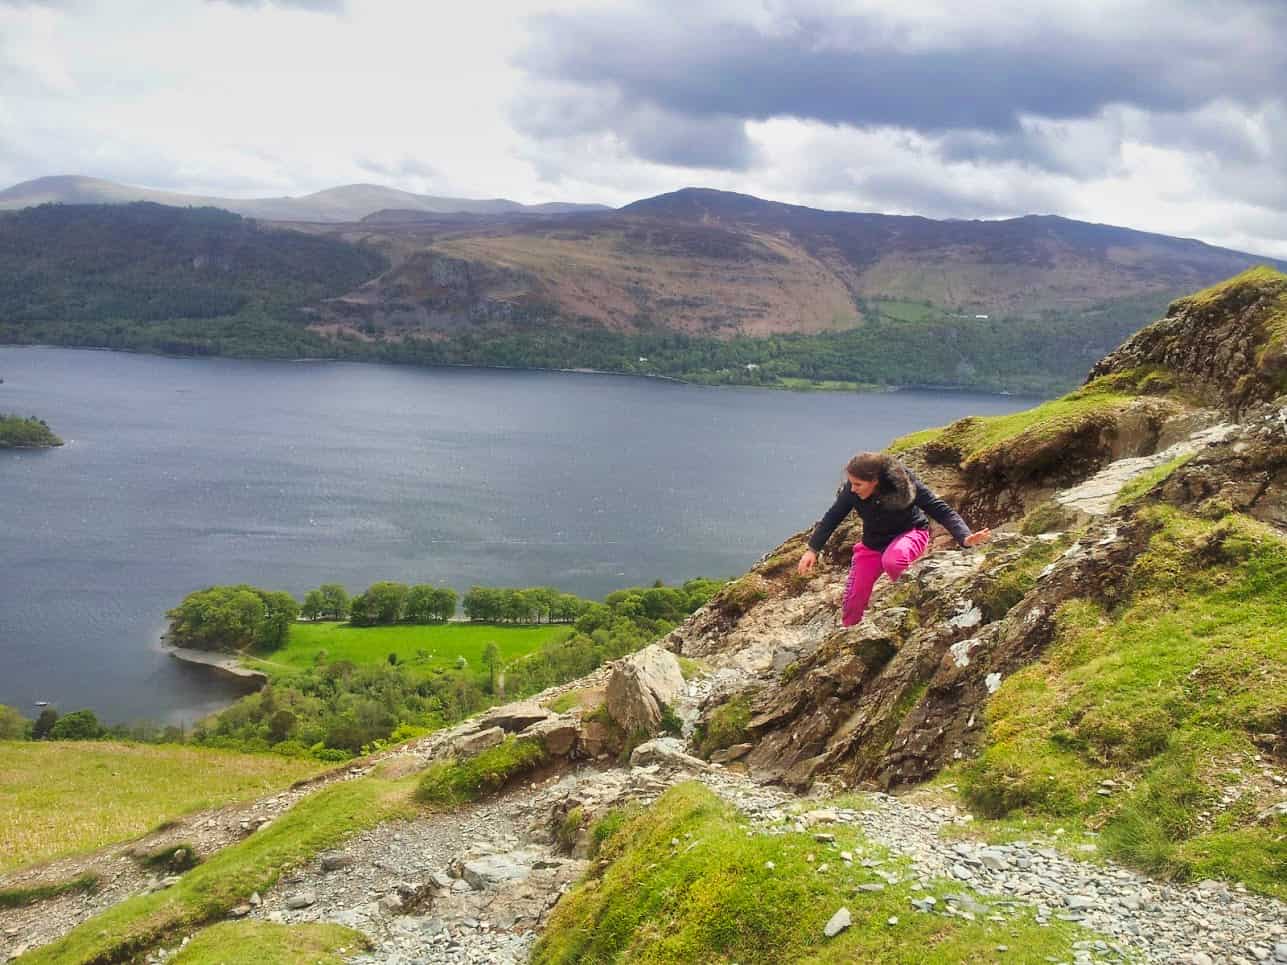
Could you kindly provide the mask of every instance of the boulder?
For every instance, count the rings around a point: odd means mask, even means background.
[[[505,739],[505,732],[499,725],[482,730],[464,734],[456,738],[453,744],[453,748],[457,754],[464,756],[470,756],[500,744]]]
[[[582,753],[588,758],[595,759],[618,752],[622,746],[621,733],[599,720],[582,720],[578,737],[578,743]]]
[[[653,644],[616,662],[606,690],[607,711],[627,734],[640,732],[650,735],[658,733],[662,723],[662,705],[672,705],[683,692],[684,684],[678,661],[674,655],[660,646]]]
[[[527,727],[523,732],[523,737],[532,737],[540,741],[546,752],[551,756],[562,757],[569,755],[576,744],[578,733],[577,721],[573,718],[560,716],[540,720]]]
[[[683,741],[673,737],[660,737],[641,744],[631,753],[630,762],[632,767],[644,767],[652,764],[694,771],[706,771],[711,769],[707,763],[687,753]]]
[[[518,854],[518,860],[511,856],[502,854],[492,854],[463,863],[463,877],[475,890],[483,890],[506,882],[528,878],[531,872],[531,864]]]
[[[516,733],[552,716],[550,711],[533,702],[522,702],[499,707],[481,718],[481,727],[499,727],[508,732]]]

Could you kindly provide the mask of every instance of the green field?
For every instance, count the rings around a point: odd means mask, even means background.
[[[249,665],[270,675],[311,668],[323,650],[329,662],[344,660],[359,665],[386,662],[390,653],[397,654],[398,662],[424,671],[454,668],[458,657],[463,656],[472,669],[481,669],[483,652],[488,643],[495,642],[505,662],[535,651],[545,643],[564,638],[573,628],[568,624],[506,625],[460,623],[384,626],[357,628],[338,622],[299,622],[292,627],[286,645],[265,658],[244,661]]]
[[[95,849],[144,834],[163,821],[206,808],[261,796],[319,772],[327,766],[311,760],[290,759],[273,755],[251,755],[186,746],[67,741],[13,742],[0,742],[0,873],[66,855]]]

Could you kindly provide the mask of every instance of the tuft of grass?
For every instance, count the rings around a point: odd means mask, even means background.
[[[686,681],[703,676],[707,671],[707,667],[702,661],[692,658],[681,656],[677,656],[681,674]]]
[[[556,713],[564,713],[579,705],[580,699],[580,692],[573,690],[562,694],[547,702],[545,705],[548,709]]]
[[[324,766],[317,762],[272,755],[244,754],[185,745],[134,744],[111,741],[46,741],[38,742],[0,742],[0,873],[135,838],[178,816],[264,795],[321,772]]]
[[[935,965],[1009,960],[997,947],[999,934],[1006,945],[1023,948],[1028,960],[1071,956],[1072,942],[1088,934],[1064,923],[1039,928],[1026,910],[1002,924],[913,911],[908,900],[921,892],[909,881],[885,886],[881,892],[860,891],[858,885],[879,880],[872,869],[840,860],[841,849],[883,861],[882,870],[898,870],[897,864],[848,825],[828,826],[836,841],[823,846],[806,833],[754,833],[741,815],[700,784],[688,783],[671,788],[651,807],[636,813],[605,816],[606,827],[598,854],[607,864],[600,876],[586,881],[559,902],[531,957],[539,965],[584,961],[765,963],[913,962]],[[823,925],[841,905],[850,909],[853,925],[830,940],[823,937]],[[933,894],[965,892],[959,883],[929,882]]]
[[[712,600],[712,604],[731,617],[735,618],[744,614],[757,603],[767,598],[770,588],[768,582],[758,574],[749,573],[726,585]]]
[[[1073,818],[1102,830],[1106,852],[1156,873],[1184,877],[1200,873],[1240,880],[1258,891],[1287,898],[1287,856],[1282,827],[1256,825],[1251,797],[1241,809],[1222,809],[1218,787],[1222,781],[1254,789],[1260,773],[1256,744],[1262,735],[1282,733],[1287,721],[1287,541],[1268,527],[1240,515],[1213,522],[1160,506],[1142,510],[1156,531],[1130,573],[1133,596],[1112,614],[1085,600],[1061,605],[1056,637],[1043,659],[1010,676],[989,702],[987,744],[978,759],[962,769],[962,792],[987,817]],[[1096,789],[1107,778],[1119,789],[1104,797]]]
[[[332,848],[349,835],[395,817],[411,817],[416,809],[410,804],[411,779],[389,780],[377,773],[353,780],[335,783],[302,800],[262,830],[216,854],[181,878],[179,883],[165,890],[133,897],[84,922],[57,941],[29,953],[25,961],[33,965],[64,965],[71,962],[97,963],[130,960],[161,941],[178,933],[220,918],[256,891],[267,891],[287,869],[303,864],[321,851]]]
[[[1025,548],[1018,558],[990,575],[977,602],[983,612],[986,621],[990,622],[1003,618],[1036,584],[1037,578],[1043,568],[1060,554],[1067,544],[1062,540],[1036,542]]]
[[[725,748],[745,741],[751,714],[750,700],[747,694],[738,694],[714,710],[700,726],[700,733],[698,739],[698,755],[707,758],[713,751]]]
[[[597,858],[605,844],[633,818],[643,811],[643,807],[637,803],[633,802],[622,807],[610,809],[591,824],[589,858]]]
[[[1076,519],[1074,515],[1054,500],[1047,500],[1028,511],[1021,521],[1019,529],[1023,535],[1032,536],[1064,530],[1070,527]]]
[[[174,965],[330,965],[341,965],[355,954],[370,947],[368,940],[359,932],[337,924],[321,923],[283,925],[257,921],[221,922],[201,931],[170,960]]]
[[[100,879],[96,874],[88,873],[68,881],[0,890],[0,908],[12,908],[25,906],[73,892],[94,893],[100,885]]]
[[[570,852],[574,847],[577,835],[585,823],[586,816],[583,807],[574,807],[567,812],[559,823],[555,835],[558,842],[564,851]]]
[[[427,769],[415,792],[416,801],[438,809],[449,809],[474,800],[484,793],[501,789],[514,778],[532,770],[546,760],[546,754],[539,741],[518,738],[510,735],[500,744],[465,760],[436,762]]]
[[[1111,508],[1116,509],[1137,499],[1164,481],[1178,469],[1192,459],[1193,453],[1174,458],[1147,471],[1124,485],[1112,502]]]

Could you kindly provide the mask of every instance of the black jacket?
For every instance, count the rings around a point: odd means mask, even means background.
[[[841,521],[852,511],[857,511],[863,522],[862,544],[873,550],[882,552],[899,535],[913,529],[928,529],[930,516],[950,531],[961,546],[972,531],[957,513],[932,491],[909,469],[896,460],[889,459],[880,476],[878,487],[869,499],[861,499],[852,490],[847,479],[838,491],[836,500],[815,527],[807,545],[816,552],[820,551]]]

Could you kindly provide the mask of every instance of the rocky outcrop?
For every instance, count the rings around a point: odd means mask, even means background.
[[[971,755],[983,737],[984,708],[1002,680],[1039,658],[1056,635],[1055,612],[1064,601],[1083,598],[1110,607],[1130,591],[1132,567],[1153,533],[1134,502],[1114,511],[1112,501],[1123,484],[1181,455],[1188,459],[1136,500],[1164,501],[1203,515],[1240,511],[1287,532],[1287,406],[1280,401],[1244,412],[1241,420],[1210,426],[1210,414],[1191,419],[1183,428],[1200,427],[1160,452],[1112,463],[1103,473],[1054,494],[1056,501],[1077,509],[1080,530],[1034,536],[1000,532],[986,551],[933,552],[893,585],[880,581],[865,623],[847,630],[837,622],[846,553],[826,553],[810,578],[796,576],[792,565],[803,548],[799,535],[760,562],[740,583],[756,588],[753,600],[735,588],[718,597],[663,642],[679,653],[701,657],[714,667],[702,715],[708,721],[733,699],[750,700],[747,748],[733,767],[745,767],[754,778],[804,789],[823,777],[893,789],[924,781],[953,760]],[[1175,428],[1157,440],[1174,439]]]
[[[664,708],[672,706],[685,687],[678,662],[672,653],[655,644],[647,647],[616,662],[607,686],[606,703],[608,713],[627,734],[642,733],[648,735],[656,734],[661,728]]]
[[[1144,373],[1151,391],[1178,388],[1202,399],[1205,405],[1239,411],[1273,399],[1287,390],[1287,276],[1268,268],[1256,268],[1206,290],[1172,302],[1165,317],[1140,331],[1091,369],[1090,378],[1129,372]]]

